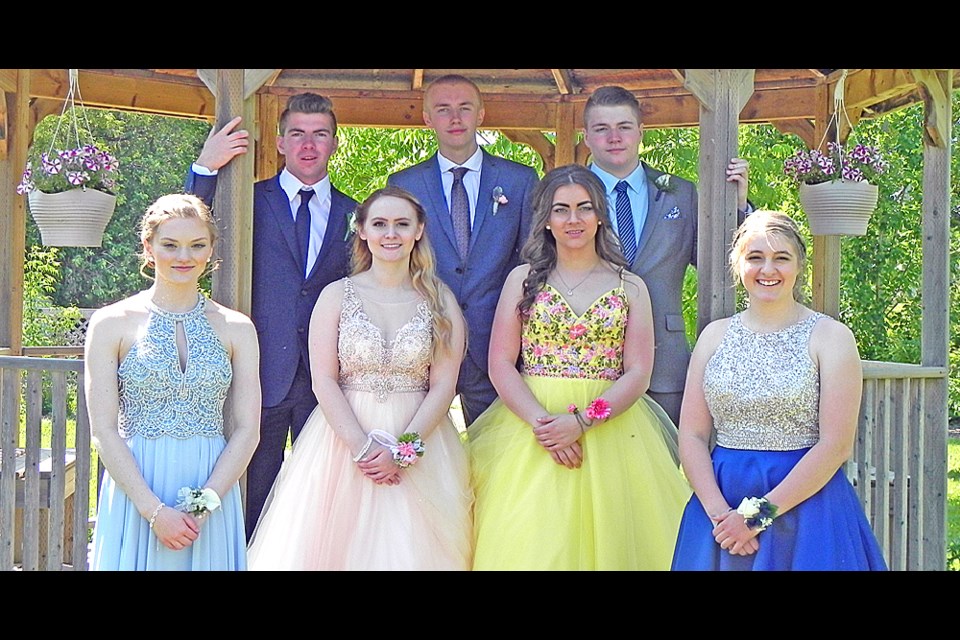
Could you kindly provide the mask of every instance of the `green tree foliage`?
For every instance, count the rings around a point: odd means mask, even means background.
[[[22,338],[24,346],[59,346],[71,344],[71,332],[77,328],[82,316],[78,308],[74,306],[61,307],[54,303],[52,296],[61,277],[61,267],[58,248],[35,245],[28,249],[24,265],[23,298],[23,331]]]
[[[866,235],[841,240],[841,282],[840,317],[856,334],[863,359],[919,363],[922,269],[921,206],[923,107],[916,105],[874,120],[858,122],[850,139],[881,148],[890,168],[878,182],[881,198]],[[181,190],[187,166],[197,157],[210,126],[199,121],[89,109],[88,113],[93,141],[118,155],[121,173],[117,212],[107,229],[103,248],[64,248],[57,252],[63,275],[48,294],[60,306],[100,307],[142,288],[145,282],[139,274],[137,223],[145,208],[160,195]],[[422,128],[388,129],[340,127],[340,148],[331,160],[330,171],[334,184],[359,201],[386,183],[387,175],[427,158],[437,150],[433,132]],[[796,189],[782,172],[783,160],[804,145],[797,137],[765,124],[740,127],[740,155],[750,160],[750,199],[756,207],[782,209],[796,218],[811,241]],[[698,170],[698,129],[656,129],[646,132],[641,157],[652,166],[696,181]],[[950,309],[951,317],[949,414],[960,417],[960,203],[960,182],[954,178],[951,199]],[[543,175],[540,157],[527,145],[515,144],[495,131],[481,131],[482,144],[491,153],[533,166]],[[696,273],[691,267],[684,284],[684,312],[691,344],[696,336]],[[55,122],[51,116],[37,128],[37,144],[48,144]],[[960,114],[960,94],[954,94],[954,149]],[[30,222],[28,245],[39,244],[39,234]],[[954,152],[952,176],[958,176],[958,154]]]

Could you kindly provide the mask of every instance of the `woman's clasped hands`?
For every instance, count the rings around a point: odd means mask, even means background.
[[[537,424],[533,426],[533,433],[538,443],[549,453],[556,463],[571,469],[579,468],[582,464],[583,454],[579,438],[584,434],[579,422],[573,414],[566,413],[564,414],[554,414],[538,417]]]
[[[743,516],[733,509],[729,509],[718,516],[709,516],[716,525],[712,531],[715,541],[719,544],[720,548],[728,551],[732,555],[746,556],[755,553],[759,548],[759,542],[757,537],[761,531],[748,527]]]

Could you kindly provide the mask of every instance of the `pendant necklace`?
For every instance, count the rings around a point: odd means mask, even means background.
[[[598,262],[575,286],[571,287],[567,284],[560,271],[559,267],[555,267],[555,271],[560,281],[566,290],[565,295],[572,295],[575,289],[581,286],[594,272],[599,264]]]

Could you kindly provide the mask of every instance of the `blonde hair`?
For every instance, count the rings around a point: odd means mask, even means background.
[[[140,222],[140,232],[141,246],[152,243],[158,228],[162,223],[175,218],[187,219],[195,217],[207,225],[212,247],[218,238],[218,231],[217,224],[209,207],[199,198],[190,194],[169,194],[160,197],[148,207]],[[145,250],[140,254],[141,260],[140,272],[145,278],[154,279],[145,269],[155,267],[152,260]],[[217,268],[220,260],[213,261],[203,275]]]
[[[436,274],[436,261],[425,230],[420,239],[415,241],[409,262],[409,269],[414,289],[425,299],[433,317],[433,355],[449,350],[451,346],[452,323],[442,293],[447,287]],[[386,197],[394,197],[407,201],[415,210],[418,224],[425,228],[426,220],[426,210],[416,197],[400,187],[387,186],[373,192],[356,210],[356,225],[358,229],[363,226],[368,217],[371,206],[380,199]],[[372,266],[372,255],[366,241],[360,238],[360,233],[354,233],[351,267],[351,276],[367,270]]]
[[[784,239],[794,247],[798,262],[798,276],[794,284],[793,293],[795,301],[803,301],[803,287],[807,265],[807,251],[806,244],[795,221],[789,216],[783,212],[768,210],[758,210],[749,214],[734,234],[729,257],[729,269],[735,287],[739,280],[739,265],[746,252],[746,246],[750,239],[759,235],[767,236],[776,235]]]

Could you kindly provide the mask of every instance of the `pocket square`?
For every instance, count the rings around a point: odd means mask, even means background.
[[[674,206],[670,211],[666,213],[663,217],[664,220],[672,220],[677,219],[681,216],[680,210],[678,206]]]

